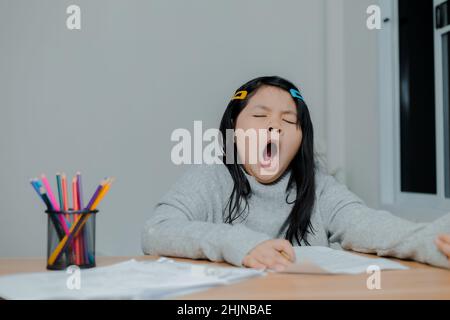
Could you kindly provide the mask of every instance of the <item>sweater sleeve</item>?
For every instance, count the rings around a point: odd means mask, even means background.
[[[339,183],[331,176],[325,176],[323,188],[319,196],[320,211],[324,219],[325,229],[327,230],[330,243],[338,243],[344,249],[365,253],[375,253],[380,256],[388,256],[403,259],[410,259],[445,268],[450,268],[450,263],[446,256],[438,250],[434,242],[438,234],[450,233],[450,213],[430,223],[415,223],[398,217],[386,211],[369,209],[362,200],[352,193],[343,185]]]
[[[196,259],[208,259],[212,261],[226,261],[237,266],[242,266],[243,259],[252,248],[264,241],[270,239],[268,235],[254,231],[241,224],[231,225],[215,220],[214,216],[218,217],[218,209],[221,217],[223,199],[225,195],[220,186],[221,182],[214,169],[207,166],[194,166],[189,169],[156,206],[154,211],[146,223],[142,235],[142,249],[145,254],[181,257]]]

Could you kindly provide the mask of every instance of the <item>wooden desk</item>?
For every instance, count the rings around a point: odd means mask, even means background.
[[[366,282],[369,275],[365,274],[359,275],[301,275],[277,274],[269,273],[266,277],[255,278],[231,285],[213,288],[197,293],[179,297],[179,299],[252,299],[272,300],[283,299],[291,300],[296,299],[450,299],[450,271],[431,267],[417,263],[395,260],[410,267],[410,270],[400,271],[381,271],[381,290],[367,290]],[[45,258],[16,258],[10,259],[2,258],[0,262],[0,275],[28,272],[40,272],[45,271]],[[131,257],[97,257],[97,266],[104,266],[133,258]],[[222,266],[229,266],[224,263],[213,263],[205,261],[197,261],[185,259],[174,259],[180,261],[210,264]],[[153,260],[158,257],[145,256],[133,257],[138,260]]]

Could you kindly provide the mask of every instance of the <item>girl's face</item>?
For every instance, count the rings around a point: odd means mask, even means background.
[[[239,158],[247,173],[253,176],[259,183],[268,184],[274,182],[284,173],[300,148],[302,140],[302,131],[300,125],[297,125],[297,107],[291,95],[287,92],[277,87],[271,86],[263,86],[251,97],[246,107],[242,110],[237,119],[235,128],[236,136],[236,142]],[[252,136],[250,132],[256,132],[256,143],[250,142]]]

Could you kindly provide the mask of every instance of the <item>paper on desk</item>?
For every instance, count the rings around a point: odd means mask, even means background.
[[[379,270],[405,270],[409,268],[396,262],[381,258],[368,258],[345,251],[333,249],[326,247],[302,246],[300,247],[294,247],[297,261],[287,268],[283,273],[298,273],[321,274],[353,274],[366,273],[369,267],[375,266],[379,268]]]
[[[38,273],[20,274],[0,277],[0,297],[7,299],[158,299],[170,297],[178,294],[200,290],[220,285],[225,285],[237,281],[266,274],[262,271],[241,268],[227,267],[217,267],[175,262],[165,258],[155,261],[147,261],[139,262],[135,260],[131,260],[110,266],[80,270],[80,289],[77,290],[72,278],[76,273],[69,274],[65,271],[55,271]],[[73,285],[68,285],[69,281]]]

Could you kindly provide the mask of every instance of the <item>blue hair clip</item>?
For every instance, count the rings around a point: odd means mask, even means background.
[[[304,99],[298,90],[294,89],[291,89],[290,92],[293,98],[296,98],[302,100],[304,102],[305,102]]]

